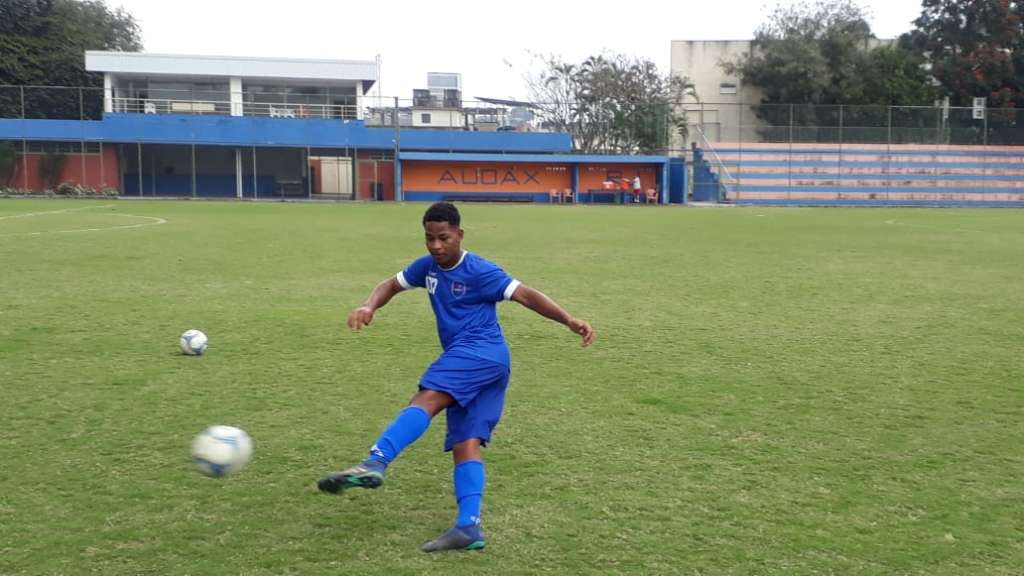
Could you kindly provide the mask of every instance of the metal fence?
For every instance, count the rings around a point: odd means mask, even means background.
[[[699,141],[697,127],[712,145],[716,143],[795,143],[965,145],[1024,145],[1024,112],[1013,109],[983,109],[943,106],[861,106],[784,104],[780,105],[760,105],[725,103],[699,103],[686,105],[687,122],[691,128],[689,142]]]
[[[0,85],[0,118],[54,119],[101,120],[104,107],[103,88],[50,86],[18,86]]]
[[[114,90],[106,96],[101,87],[25,86],[0,86],[0,118],[100,120],[105,110],[117,113],[217,115],[351,120],[362,119],[367,126],[478,131],[552,132],[559,126],[544,117],[542,104],[516,101],[408,99],[367,95],[360,98],[343,94],[300,94],[244,90],[240,92],[187,90]],[[703,102],[686,104],[680,111],[686,114],[686,138],[669,118],[643,119],[641,127],[656,144],[651,152],[675,156],[685,155],[691,144],[742,143],[821,143],[990,145],[1024,145],[1024,112],[1013,109],[976,109],[944,106],[929,107],[810,105],[789,104],[771,105]],[[618,146],[603,150],[597,145],[586,152],[629,153]],[[579,126],[580,131],[594,130],[594,126]]]
[[[370,95],[359,98],[353,95],[301,94],[244,90],[240,92],[221,91],[160,89],[156,90],[135,89],[130,91],[115,89],[107,94],[99,87],[30,86],[0,85],[0,118],[100,120],[104,112],[160,115],[169,114],[243,116],[296,119],[300,118],[313,119],[364,120],[367,126],[482,131],[550,131],[529,103],[510,103],[506,105],[474,100],[453,100],[427,101]]]

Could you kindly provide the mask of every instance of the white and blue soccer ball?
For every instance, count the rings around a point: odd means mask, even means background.
[[[215,425],[209,427],[195,437],[192,444],[191,451],[192,460],[202,474],[213,477],[224,477],[238,472],[248,463],[253,451],[253,444],[249,435],[243,430],[237,427],[221,425]]]
[[[195,329],[190,329],[182,334],[179,341],[179,345],[182,352],[187,355],[201,355],[206,351],[208,344],[208,338],[206,334],[199,330]]]

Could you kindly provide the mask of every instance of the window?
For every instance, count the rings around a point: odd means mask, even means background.
[[[428,88],[444,88],[459,89],[459,74],[450,73],[428,73]]]
[[[720,95],[730,95],[737,94],[737,84],[734,82],[722,82],[719,87],[719,91]]]
[[[421,123],[424,124],[430,124],[431,122],[431,114],[429,113],[422,113],[421,116]]]
[[[28,154],[78,154],[82,153],[82,142],[37,141],[27,141]],[[85,142],[85,154],[100,154],[100,143],[96,142]],[[22,148],[20,141],[16,145],[16,150],[20,152]]]

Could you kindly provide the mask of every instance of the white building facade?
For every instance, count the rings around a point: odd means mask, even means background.
[[[175,55],[119,52],[87,51],[85,57],[87,70],[104,74],[104,108],[107,113],[184,114],[207,114],[293,118],[307,117],[314,118],[362,119],[363,97],[378,78],[378,66],[374,61]]]

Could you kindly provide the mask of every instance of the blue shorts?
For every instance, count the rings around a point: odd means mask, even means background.
[[[441,355],[426,371],[421,378],[419,388],[444,392],[452,396],[456,402],[446,409],[447,431],[444,446],[445,451],[451,451],[454,445],[469,439],[478,438],[484,446],[489,441],[493,430],[500,420],[503,409],[505,393],[510,378],[510,369],[504,365],[467,355],[447,354]]]

